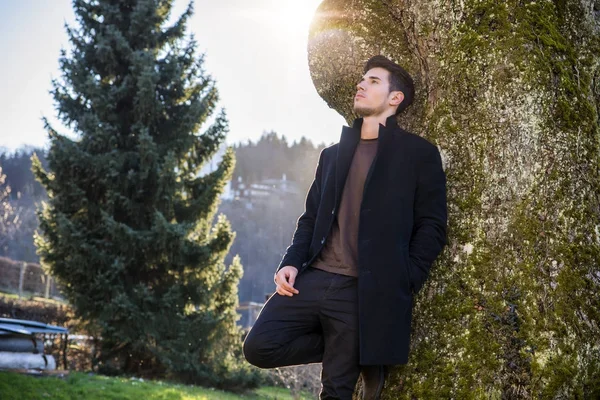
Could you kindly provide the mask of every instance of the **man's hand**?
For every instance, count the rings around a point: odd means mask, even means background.
[[[298,269],[293,266],[283,266],[278,272],[275,276],[274,280],[276,284],[276,292],[281,295],[292,296],[299,293],[299,291],[293,287],[296,277],[298,273]]]

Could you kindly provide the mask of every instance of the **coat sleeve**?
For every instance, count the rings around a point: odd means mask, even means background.
[[[440,154],[436,146],[428,146],[426,151],[418,167],[418,176],[414,204],[413,229],[409,248],[411,277],[414,293],[418,293],[429,275],[429,271],[433,263],[447,242],[447,211],[446,178],[442,165]]]
[[[319,160],[316,169],[316,173],[307,195],[305,202],[305,209],[297,221],[295,232],[294,232],[291,245],[287,249],[276,271],[276,273],[282,268],[289,265],[294,266],[300,271],[304,262],[308,259],[309,250],[313,235],[316,218],[321,196],[321,180],[323,156],[324,150],[322,150],[319,156]]]

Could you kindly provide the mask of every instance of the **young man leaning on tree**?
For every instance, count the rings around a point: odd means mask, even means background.
[[[363,379],[363,399],[379,399],[390,365],[405,364],[408,360],[413,300],[427,278],[431,266],[446,244],[447,207],[446,202],[446,179],[437,147],[422,137],[405,131],[397,125],[396,116],[412,103],[414,95],[413,79],[402,67],[382,56],[375,56],[367,61],[354,98],[354,110],[359,116],[350,127],[344,126],[339,142],[321,151],[314,180],[307,195],[305,210],[298,220],[293,239],[275,273],[276,292],[268,299],[244,342],[243,353],[250,363],[261,368],[269,368],[322,362],[322,384],[320,399],[350,400],[359,376]]]

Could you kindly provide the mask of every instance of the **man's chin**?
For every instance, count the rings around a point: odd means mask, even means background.
[[[367,117],[373,115],[374,111],[375,110],[370,109],[367,109],[359,107],[354,107],[353,110],[359,117]]]

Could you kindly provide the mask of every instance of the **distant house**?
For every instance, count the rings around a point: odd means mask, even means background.
[[[247,204],[263,200],[268,198],[271,199],[275,196],[281,199],[284,199],[289,196],[296,196],[302,193],[297,182],[288,180],[287,180],[285,172],[280,179],[266,179],[255,183],[247,184],[243,182],[242,177],[238,177],[237,182],[231,185],[231,194],[234,199],[239,200],[246,200]]]

